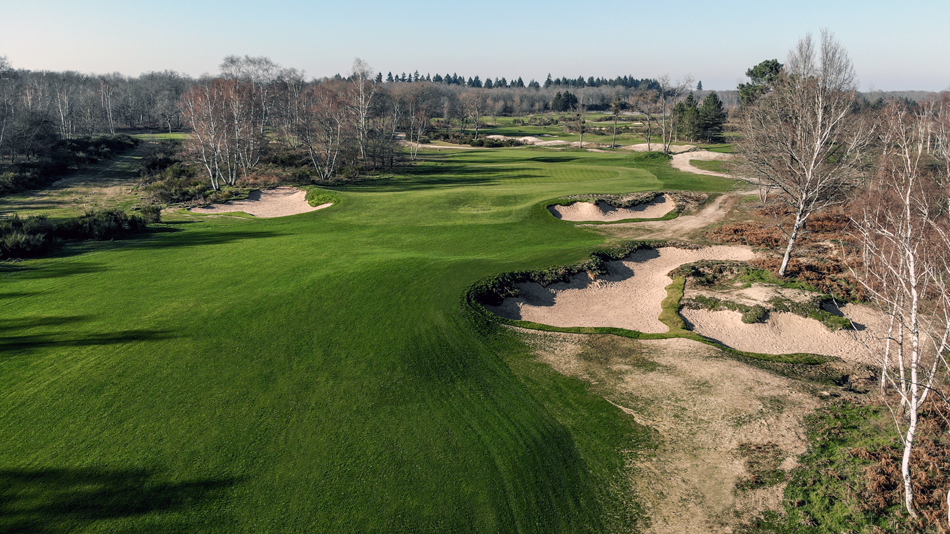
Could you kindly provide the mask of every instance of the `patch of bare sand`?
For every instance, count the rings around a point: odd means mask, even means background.
[[[877,337],[881,331],[881,319],[873,309],[863,306],[848,304],[840,310],[859,325],[857,330],[844,330],[832,331],[816,320],[785,312],[770,313],[765,323],[743,324],[740,312],[727,310],[715,312],[697,309],[682,309],[681,314],[687,321],[691,330],[739,350],[769,354],[811,353],[838,357],[847,361],[873,365],[877,363],[867,349],[867,345],[879,344]]]
[[[643,143],[641,144],[634,144],[621,146],[620,148],[624,150],[628,150],[640,152],[651,151],[663,151],[663,143],[653,143],[649,144]],[[694,149],[695,145],[670,145],[670,152],[676,154]]]
[[[691,160],[714,161],[733,160],[735,155],[704,150],[695,150],[688,152],[684,152],[673,155],[671,165],[675,168],[682,171],[697,174],[724,177],[733,177],[726,173],[705,170],[694,166],[690,162]]]
[[[662,302],[666,297],[666,288],[672,281],[666,274],[680,265],[706,259],[733,260],[744,261],[752,259],[754,255],[749,246],[713,246],[696,249],[665,248],[637,251],[624,260],[609,262],[607,275],[592,279],[589,273],[576,274],[568,283],[558,283],[545,287],[535,283],[521,283],[516,285],[520,293],[518,297],[505,299],[501,305],[487,307],[490,311],[507,318],[563,327],[585,326],[590,327],[614,327],[650,333],[665,333],[669,328],[659,320]]]
[[[736,483],[751,476],[738,447],[742,444],[775,444],[780,467],[788,472],[798,464],[796,458],[807,450],[807,440],[802,420],[818,406],[818,400],[799,383],[723,357],[716,349],[685,339],[640,341],[612,336],[590,336],[518,330],[540,359],[564,375],[580,378],[592,384],[592,392],[600,394],[639,423],[655,430],[659,437],[657,449],[627,456],[628,482],[648,515],[650,526],[640,525],[644,532],[655,534],[701,534],[730,532],[748,518],[766,511],[781,512],[784,484],[752,490],[737,490]]]
[[[604,201],[599,200],[594,203],[588,202],[576,202],[566,206],[556,205],[549,206],[549,209],[556,218],[576,222],[587,222],[591,221],[610,222],[636,218],[661,218],[675,208],[675,203],[665,195],[659,195],[653,201],[630,208],[617,208]]]
[[[204,214],[218,214],[234,212],[245,212],[256,217],[269,218],[293,215],[319,210],[329,207],[332,203],[323,204],[318,206],[310,206],[306,199],[306,191],[290,187],[280,187],[269,190],[252,192],[247,200],[230,201],[213,205],[209,208],[192,208],[192,212]]]

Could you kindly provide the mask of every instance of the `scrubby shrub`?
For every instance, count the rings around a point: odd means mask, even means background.
[[[107,240],[124,237],[144,230],[147,225],[143,218],[136,216],[131,216],[120,210],[104,210],[102,211],[90,211],[77,218],[69,219],[58,224],[55,231],[56,236],[65,239],[81,240],[85,239],[100,240]]]
[[[155,205],[140,206],[139,211],[142,215],[143,220],[148,224],[159,223],[161,222],[161,214],[162,210],[161,206]]]
[[[633,160],[639,162],[664,162],[672,160],[672,156],[663,152],[655,151],[648,152],[638,152],[633,154]]]

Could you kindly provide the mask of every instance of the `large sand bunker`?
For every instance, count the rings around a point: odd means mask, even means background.
[[[306,199],[306,191],[290,187],[279,187],[271,190],[251,192],[247,200],[231,201],[213,205],[209,208],[192,208],[192,212],[204,214],[218,214],[234,212],[244,212],[257,217],[268,218],[287,216],[319,210],[329,207],[332,203],[323,204],[315,207],[309,205]]]
[[[652,201],[648,203],[637,205],[631,208],[617,208],[602,200],[598,200],[594,203],[588,202],[575,202],[567,206],[557,205],[549,206],[549,210],[559,219],[575,222],[612,222],[637,218],[650,219],[663,217],[675,208],[675,203],[665,195],[659,195]]]
[[[485,306],[492,312],[509,319],[527,321],[559,327],[613,327],[649,333],[666,333],[670,329],[659,320],[662,302],[667,296],[665,289],[672,281],[668,273],[681,265],[702,260],[749,261],[755,256],[750,247],[740,246],[712,246],[698,249],[663,248],[637,251],[624,260],[608,262],[608,275],[595,277],[588,273],[575,274],[568,283],[558,283],[545,287],[535,283],[516,283],[520,296],[505,299],[500,306]],[[811,353],[839,357],[846,360],[869,364],[876,364],[866,347],[875,345],[881,326],[879,316],[871,308],[847,304],[840,311],[857,325],[857,330],[833,331],[817,320],[783,312],[771,312],[764,323],[743,324],[740,312],[684,309],[680,312],[695,332],[733,348],[744,351],[771,354]]]
[[[567,283],[556,283],[544,288],[536,283],[517,283],[521,296],[507,299],[499,306],[488,306],[489,310],[506,318],[528,321],[561,327],[614,327],[650,333],[665,333],[669,328],[659,320],[662,302],[666,297],[666,288],[672,281],[666,274],[680,265],[706,259],[747,261],[754,257],[751,248],[743,246],[715,246],[692,250],[668,247],[637,251],[624,260],[607,263],[609,275],[592,279],[588,273],[577,274]]]

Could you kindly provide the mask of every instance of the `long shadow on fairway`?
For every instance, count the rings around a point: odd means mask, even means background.
[[[5,332],[0,342],[0,353],[11,356],[49,347],[74,347],[111,345],[123,343],[164,340],[178,337],[165,330],[135,329],[104,333],[84,333],[80,334],[70,331],[66,331],[37,334],[13,335]]]
[[[106,270],[102,264],[90,262],[71,262],[67,263],[48,263],[37,266],[31,265],[23,265],[19,263],[0,263],[0,275],[6,274],[11,275],[15,274],[18,279],[36,279],[59,278],[73,275],[95,273],[102,272]],[[11,295],[19,295],[15,293]]]
[[[205,478],[175,482],[164,481],[157,470],[139,469],[114,470],[97,468],[68,468],[64,469],[0,469],[0,532],[56,533],[77,531],[92,526],[98,522],[135,518],[134,532],[195,532],[229,525],[232,519],[220,513],[216,514],[205,503],[225,498],[229,490],[242,480],[232,477]],[[199,514],[187,514],[188,509],[201,508]],[[109,528],[110,522],[99,526]]]
[[[58,326],[85,321],[89,319],[89,316],[50,316],[48,317],[36,317],[16,319],[0,319],[0,334],[7,331],[48,326]]]
[[[260,239],[284,236],[288,234],[268,230],[260,231],[233,230],[229,231],[189,231],[179,228],[161,227],[150,229],[147,235],[142,238],[135,238],[123,240],[120,246],[132,248],[161,249],[172,248],[217,245],[252,239]]]

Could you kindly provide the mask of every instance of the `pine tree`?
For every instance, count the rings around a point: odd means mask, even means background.
[[[714,142],[721,141],[723,137],[723,130],[727,117],[724,107],[716,92],[712,90],[703,101],[699,111],[699,126],[702,138],[710,142]]]

